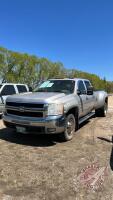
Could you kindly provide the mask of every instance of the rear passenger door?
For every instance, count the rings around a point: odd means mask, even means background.
[[[19,93],[23,93],[28,92],[26,86],[24,85],[17,85],[17,88]]]
[[[87,95],[88,109],[89,112],[93,110],[95,102],[95,98],[94,94],[92,95]],[[84,81],[86,88],[87,89],[90,85],[91,87],[91,83],[87,80]]]
[[[80,113],[80,117],[81,117],[87,114],[88,112],[87,108],[88,106],[86,90],[84,83],[81,79],[79,82],[78,80],[78,84],[77,88],[79,92],[78,97],[79,95],[80,101],[80,109],[79,107],[80,111],[79,110]]]
[[[10,95],[16,94],[16,91],[14,85],[5,85],[2,90],[1,93],[2,98],[3,96],[3,100],[5,103],[6,98]]]

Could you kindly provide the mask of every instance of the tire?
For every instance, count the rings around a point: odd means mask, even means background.
[[[61,135],[61,140],[64,141],[68,141],[72,139],[73,137],[74,131],[75,133],[76,123],[75,118],[73,114],[68,114],[65,121],[65,130]]]
[[[108,104],[106,102],[103,104],[105,105],[100,108],[95,110],[95,115],[98,117],[106,117],[108,108]]]

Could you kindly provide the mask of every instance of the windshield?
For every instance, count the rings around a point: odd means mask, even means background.
[[[34,91],[35,92],[59,92],[63,93],[70,94],[74,92],[75,81],[71,80],[48,80],[50,81],[46,81],[39,85]]]

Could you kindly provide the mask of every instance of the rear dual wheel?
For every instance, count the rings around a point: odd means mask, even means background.
[[[105,105],[100,108],[95,110],[95,115],[101,117],[106,117],[108,108],[108,104],[106,102],[103,104]]]

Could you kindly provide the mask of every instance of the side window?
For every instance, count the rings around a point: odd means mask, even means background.
[[[81,93],[82,94],[86,94],[85,85],[84,87],[83,81],[79,81],[78,85],[78,89]]]
[[[17,88],[20,94],[21,93],[27,92],[27,89],[25,85],[17,85]]]
[[[2,96],[13,95],[11,94],[16,94],[16,93],[15,89],[13,85],[5,85],[1,93]]]
[[[87,88],[92,85],[90,83],[89,81],[85,81],[86,88]]]

